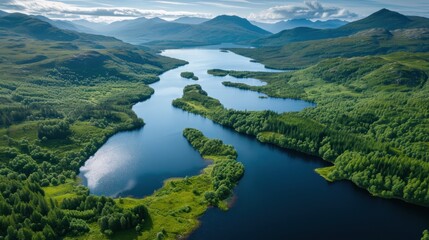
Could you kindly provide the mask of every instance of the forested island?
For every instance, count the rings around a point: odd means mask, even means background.
[[[183,78],[191,79],[197,81],[195,80],[199,80],[200,79],[196,76],[195,76],[193,72],[182,72],[181,75],[182,79]]]

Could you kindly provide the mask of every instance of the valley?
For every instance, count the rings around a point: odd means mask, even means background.
[[[297,18],[265,23],[233,15],[175,17],[171,19],[135,16],[112,22],[93,22],[85,20],[53,19],[31,12],[0,13],[0,239],[315,239],[428,239],[429,207],[429,87],[429,18],[382,9],[350,22],[336,19]],[[304,3],[308,8],[323,7],[317,3]],[[117,12],[134,12],[121,7]]]

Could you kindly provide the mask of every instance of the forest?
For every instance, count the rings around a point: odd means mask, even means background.
[[[158,80],[158,75],[172,68],[185,64],[185,62],[156,55],[112,38],[94,35],[65,32],[34,18],[21,14],[12,14],[0,20],[9,23],[1,26],[0,47],[1,56],[0,97],[0,208],[0,239],[59,239],[84,235],[95,229],[104,236],[109,236],[126,229],[138,233],[148,213],[143,206],[139,204],[129,208],[120,207],[112,198],[91,196],[89,191],[75,182],[80,167],[110,136],[118,132],[142,127],[144,123],[131,109],[132,104],[150,97],[154,92],[147,84]],[[52,189],[67,189],[61,197],[49,194]],[[36,35],[28,26],[38,27],[39,31]],[[21,25],[22,21],[30,25]],[[65,39],[57,40],[62,35]]]
[[[339,58],[326,60],[306,69],[294,72],[278,73],[262,73],[210,70],[209,73],[219,76],[250,77],[267,81],[267,85],[258,87],[224,81],[225,86],[261,92],[273,97],[304,99],[316,103],[317,107],[307,108],[300,112],[278,114],[270,111],[254,112],[225,109],[219,101],[208,96],[199,85],[185,87],[183,97],[174,101],[173,106],[210,118],[215,122],[243,133],[255,136],[260,141],[318,156],[333,163],[332,167],[317,170],[328,180],[333,181],[348,179],[375,195],[388,198],[396,198],[424,206],[429,206],[428,177],[428,167],[429,137],[428,126],[429,106],[425,96],[428,96],[429,55],[425,53],[397,53],[375,57]]]

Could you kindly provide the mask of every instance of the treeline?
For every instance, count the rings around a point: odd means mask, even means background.
[[[412,202],[416,202],[424,204],[429,203],[429,174],[429,163],[422,163],[414,159],[404,159],[404,157],[386,155],[384,152],[373,152],[365,154],[347,151],[340,156],[335,160],[335,169],[327,176],[334,180],[349,179],[358,185],[369,190],[371,192],[386,197],[402,198]]]
[[[53,205],[45,200],[43,191],[37,183],[37,177],[30,176],[27,181],[21,176],[11,173],[6,175],[2,172],[0,176],[0,238],[5,239],[22,239],[26,240],[39,239],[59,239],[72,232],[80,232],[81,228],[74,224],[74,220],[65,215],[63,211]]]
[[[204,193],[205,199],[212,205],[217,205],[219,201],[226,199],[232,194],[233,189],[244,174],[244,167],[242,163],[236,161],[237,153],[233,146],[224,144],[221,140],[215,139],[210,139],[204,136],[199,130],[186,128],[183,132],[184,136],[188,141],[203,157],[207,157],[214,160],[214,165],[210,175],[212,180],[213,187],[213,191],[208,191]]]
[[[71,133],[70,127],[70,123],[66,121],[49,121],[39,124],[38,131],[38,138],[42,140],[60,139],[64,139],[68,137]]]
[[[85,222],[97,222],[100,228],[101,232],[107,235],[111,235],[115,232],[130,229],[134,229],[139,232],[142,228],[143,223],[148,214],[146,208],[141,205],[137,206],[132,209],[124,209],[119,207],[112,198],[94,196],[90,195],[86,191],[86,193],[73,198],[65,198],[60,205],[60,208],[64,210],[65,214],[70,217],[78,219],[81,225]]]
[[[78,197],[64,199],[62,203],[58,206],[53,200],[47,201],[43,191],[38,183],[39,180],[37,174],[31,174],[26,180],[24,176],[13,173],[6,174],[3,170],[0,174],[0,239],[21,239],[25,240],[42,239],[60,239],[66,236],[79,236],[91,231],[87,223],[98,222],[101,230],[104,234],[110,235],[117,231],[131,229],[141,230],[141,225],[148,214],[144,206],[138,206],[130,210],[119,208],[111,198],[91,196],[89,196],[87,190],[80,191]]]

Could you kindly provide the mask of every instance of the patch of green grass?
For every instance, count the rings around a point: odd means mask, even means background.
[[[327,181],[329,182],[333,182],[334,180],[329,177],[329,174],[334,170],[335,166],[328,166],[330,167],[319,168],[315,169],[316,174],[317,173]]]
[[[60,205],[62,201],[66,198],[71,198],[76,197],[78,196],[75,191],[75,187],[79,184],[78,183],[74,181],[68,180],[66,183],[55,186],[52,186],[44,187],[43,190],[45,193],[45,197],[49,202],[49,199],[53,199],[55,201]]]

